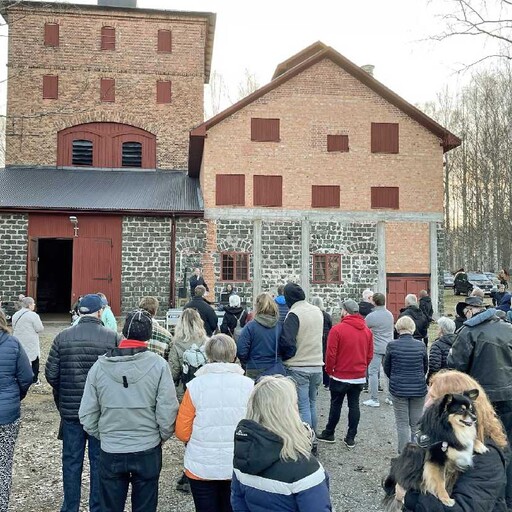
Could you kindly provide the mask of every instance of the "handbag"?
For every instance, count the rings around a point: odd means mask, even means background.
[[[262,371],[259,377],[275,375],[281,375],[286,376],[287,374],[286,368],[281,360],[278,360],[278,335],[279,329],[276,329],[275,346],[275,359],[273,364],[269,367]]]

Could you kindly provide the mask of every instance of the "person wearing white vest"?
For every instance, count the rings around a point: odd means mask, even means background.
[[[212,336],[206,343],[205,350],[208,362],[197,371],[194,378],[189,382],[179,410],[176,425],[176,437],[187,444],[184,459],[185,472],[189,480],[192,494],[197,512],[231,512],[231,480],[233,472],[234,437],[236,425],[246,416],[247,404],[254,385],[253,381],[244,375],[243,369],[234,362],[236,358],[236,344],[232,338],[224,334]]]

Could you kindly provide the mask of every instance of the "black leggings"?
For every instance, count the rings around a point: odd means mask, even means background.
[[[39,357],[38,357],[31,363],[32,367],[32,370],[34,375],[33,378],[33,383],[36,383],[38,380],[39,371],[40,363]]]

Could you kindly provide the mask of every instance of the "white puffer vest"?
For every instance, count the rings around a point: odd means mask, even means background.
[[[184,460],[185,468],[201,479],[214,480],[228,480],[232,478],[233,467],[234,433],[238,422],[246,416],[247,403],[254,385],[253,381],[243,375],[243,370],[239,365],[231,363],[208,363],[196,372],[196,377],[187,384],[191,399],[196,409],[191,438],[187,445]]]

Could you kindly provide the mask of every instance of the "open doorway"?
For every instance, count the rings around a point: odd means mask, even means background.
[[[72,281],[73,255],[73,239],[65,239],[40,238],[38,242],[38,266],[37,289],[37,308],[39,313],[68,313],[70,308]]]

